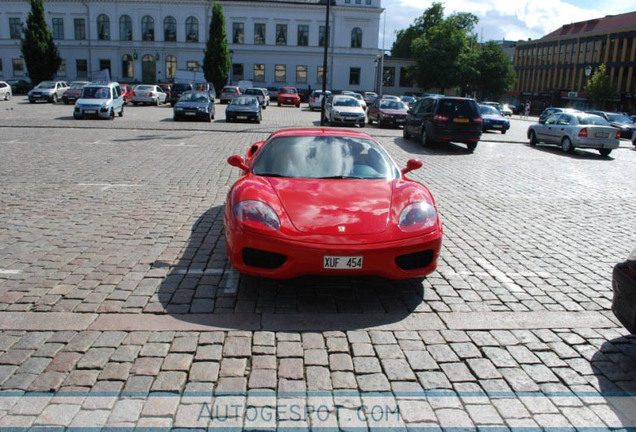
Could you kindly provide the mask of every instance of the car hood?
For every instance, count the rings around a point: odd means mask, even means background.
[[[38,87],[34,88],[29,92],[34,92],[51,93],[55,91],[55,89],[53,88],[36,88]]]
[[[76,101],[76,104],[81,105],[100,105],[106,104],[110,102],[110,99],[85,99],[81,98]]]
[[[190,108],[207,107],[209,103],[207,102],[178,102],[175,104],[175,108]]]
[[[619,122],[610,122],[611,125],[616,127],[623,128],[632,128],[632,129],[636,128],[636,125],[631,123]]]
[[[64,92],[64,94],[69,95],[78,95],[82,93],[82,90],[80,89],[69,89]]]
[[[406,115],[408,111],[404,110],[398,109],[380,108],[379,111],[384,114],[389,115]]]
[[[499,115],[489,114],[482,114],[482,119],[485,120],[508,120],[503,117],[504,116]]]
[[[325,180],[277,178],[267,178],[279,198],[289,218],[296,229],[305,233],[335,235],[377,234],[386,230],[389,221],[393,190],[393,180],[373,180],[329,179]]]
[[[258,112],[259,109],[258,106],[245,106],[235,105],[231,105],[226,108],[226,112]]]

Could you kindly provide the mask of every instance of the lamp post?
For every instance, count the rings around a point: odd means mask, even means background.
[[[330,37],[330,5],[332,0],[326,0],[325,32],[325,40],[323,58],[323,66],[322,89],[321,112],[320,126],[324,126],[325,122],[325,115],[326,93],[327,72],[328,62],[328,52]]]
[[[232,85],[233,77],[233,56],[234,52],[231,48],[229,51],[230,57],[230,85]]]
[[[589,65],[585,67],[584,72],[586,78],[585,79],[585,83],[583,87],[583,90],[585,90],[585,87],[588,81],[593,69],[591,65]],[[587,94],[586,95],[586,106],[588,105],[588,101]]]

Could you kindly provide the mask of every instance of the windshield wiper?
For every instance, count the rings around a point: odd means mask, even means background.
[[[267,177],[280,177],[287,178],[291,176],[289,176],[276,173],[254,173],[255,175]]]
[[[337,175],[335,176],[329,176],[321,177],[317,177],[317,179],[365,179],[365,177],[358,176],[342,175]]]

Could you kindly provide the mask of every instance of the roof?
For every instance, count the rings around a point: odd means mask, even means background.
[[[628,28],[632,28],[636,27],[636,11],[618,15],[609,15],[604,17],[575,23],[567,24],[552,32],[544,36],[541,40],[550,39],[565,36],[576,36],[589,33],[610,32],[614,32],[621,29]]]

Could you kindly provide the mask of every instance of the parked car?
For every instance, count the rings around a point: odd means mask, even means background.
[[[222,88],[220,95],[220,103],[227,103],[231,102],[234,97],[239,95],[242,93],[241,92],[238,86],[226,86]]]
[[[254,87],[261,90],[262,90],[265,96],[266,104],[266,106],[269,106],[271,102],[271,98],[267,89],[268,88],[262,87]]]
[[[134,88],[137,85],[131,84],[121,84],[120,87],[121,87],[124,101],[125,104],[133,101],[132,100],[132,99]]]
[[[240,120],[251,121],[258,123],[262,122],[262,115],[261,106],[257,98],[253,96],[246,96],[240,95],[233,98],[227,107],[225,112],[226,116],[226,122],[232,122]]]
[[[189,119],[202,119],[208,122],[215,118],[215,107],[214,100],[207,91],[190,91],[183,93],[173,108],[173,117],[174,121]]]
[[[359,102],[355,97],[346,95],[334,95],[328,99],[325,106],[325,120],[332,125],[342,124],[357,125],[361,127],[365,127],[366,115]]]
[[[391,99],[378,98],[369,107],[367,111],[368,123],[373,125],[373,122],[377,122],[379,127],[392,126],[398,126],[403,125],[408,114],[408,106],[402,102]]]
[[[312,111],[317,109],[321,111],[322,107],[323,94],[322,90],[313,90],[309,97],[308,104],[310,110]],[[326,90],[324,94],[328,96],[331,95],[331,91]]]
[[[609,122],[610,125],[620,130],[620,138],[631,139],[636,132],[636,124],[632,123],[626,115],[619,113],[599,111],[587,111],[588,113],[600,116]]]
[[[28,92],[28,98],[30,103],[34,103],[39,100],[44,100],[53,103],[57,103],[61,99],[63,94],[69,87],[65,81],[42,81],[34,88]]]
[[[172,85],[171,92],[168,100],[173,108],[183,93],[196,90],[194,83],[190,82],[179,82]]]
[[[73,115],[75,119],[82,119],[88,117],[106,118],[113,120],[116,115],[123,118],[124,110],[124,101],[122,89],[117,82],[112,82],[105,84],[88,84],[82,90],[81,96],[75,103]]]
[[[286,105],[293,105],[300,108],[300,97],[298,91],[295,87],[286,86],[280,88],[278,93],[277,102],[277,106]]]
[[[406,96],[406,95],[401,97],[402,102],[405,103],[410,109],[414,105],[417,100],[418,99],[412,96]]]
[[[157,106],[161,104],[166,103],[167,97],[166,93],[157,85],[150,85],[142,84],[137,86],[136,86],[133,92],[133,96],[132,101],[134,105],[143,104],[148,104]]]
[[[511,117],[513,113],[513,109],[514,107],[508,104],[504,104],[502,107],[501,112],[502,115],[506,116]]]
[[[484,132],[490,130],[498,130],[504,135],[510,127],[510,121],[503,117],[502,113],[493,106],[489,105],[480,104],[479,107],[481,114],[483,122],[482,131]]]
[[[212,83],[204,82],[196,82],[192,85],[194,86],[194,90],[199,91],[206,91],[211,99],[216,99],[216,91],[214,86]]]
[[[356,98],[359,102],[363,110],[367,111],[366,110],[368,106],[363,97],[360,93],[358,93],[354,92],[350,95]]]
[[[401,102],[401,98],[397,96],[393,95],[380,95],[379,98],[382,99],[392,100]]]
[[[568,112],[572,113],[573,112],[581,112],[581,111],[571,108],[550,107],[545,109],[544,110],[540,115],[538,121],[541,125],[545,122],[548,117],[556,113]]]
[[[501,112],[502,110],[502,104],[498,102],[486,101],[479,103],[482,105],[488,105],[494,107],[497,111]]]
[[[277,100],[278,95],[279,91],[279,88],[274,86],[269,86],[271,87],[267,87],[268,95],[270,96],[270,100],[273,101]]]
[[[482,133],[483,122],[478,105],[473,99],[457,97],[437,96],[421,98],[409,112],[403,130],[403,138],[419,137],[423,146],[435,141],[458,142],[466,144],[469,151],[474,151],[477,146]]]
[[[626,261],[615,265],[612,274],[612,287],[613,291],[612,310],[614,314],[625,328],[632,334],[636,334],[636,248],[628,256]]]
[[[166,95],[166,101],[168,101],[170,97],[171,91],[173,84],[167,83],[159,83],[155,84],[158,85],[163,91]]]
[[[9,79],[5,81],[11,86],[12,93],[13,95],[22,94],[27,94],[29,90],[33,89],[33,85],[29,81],[22,79]]]
[[[91,83],[88,81],[74,81],[70,83],[68,90],[63,93],[62,98],[63,102],[67,105],[73,103],[81,96],[83,87]]]
[[[0,81],[0,99],[9,100],[11,99],[13,92],[12,94],[12,89],[11,87],[8,83],[4,81]]]
[[[435,270],[442,242],[442,227],[434,199],[429,190],[422,184],[406,177],[407,173],[422,166],[422,162],[411,158],[401,170],[377,141],[367,134],[354,131],[315,128],[281,130],[273,133],[266,141],[250,145],[245,161],[240,155],[231,156],[227,162],[245,173],[230,188],[225,205],[224,218],[226,252],[230,262],[239,272],[276,279],[287,279],[304,275],[353,276],[373,275],[391,279],[406,279],[422,277]]]
[[[573,152],[575,148],[597,149],[602,156],[607,156],[615,149],[619,147],[619,131],[611,126],[606,120],[601,117],[591,114],[580,112],[564,112],[551,115],[543,124],[537,123],[530,126],[527,132],[530,145],[535,145],[539,143],[554,144],[559,146],[566,152]]]
[[[247,88],[243,93],[243,94],[252,96],[256,97],[261,105],[262,109],[266,109],[269,104],[270,99],[265,89],[259,88]]]
[[[372,104],[378,96],[376,92],[364,92],[363,95],[364,99],[367,104],[368,105]]]

